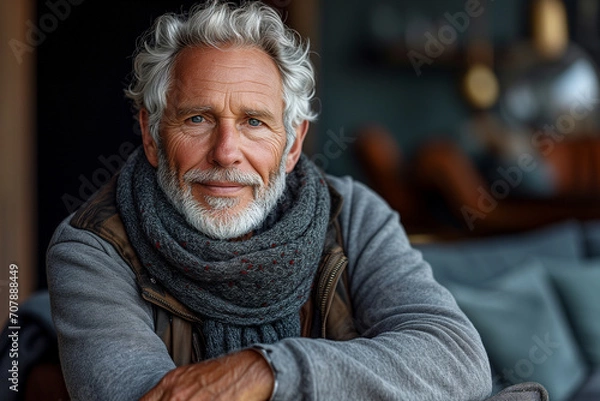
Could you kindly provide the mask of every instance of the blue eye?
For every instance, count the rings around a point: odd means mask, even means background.
[[[257,127],[261,125],[262,123],[261,121],[255,118],[250,118],[248,121],[248,123],[250,126]]]
[[[198,115],[190,117],[190,121],[193,123],[200,123],[204,122],[204,117]]]

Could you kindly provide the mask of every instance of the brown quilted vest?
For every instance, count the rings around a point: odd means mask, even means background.
[[[135,273],[141,296],[153,306],[155,331],[165,344],[171,357],[177,366],[192,363],[203,359],[204,343],[201,332],[198,328],[203,320],[163,289],[141,264],[128,238],[116,205],[116,186],[117,176],[115,176],[77,211],[69,222],[73,227],[90,231],[112,244]],[[337,217],[341,209],[342,197],[335,189],[329,187],[331,198],[331,215],[324,248],[315,278],[311,296],[301,309],[302,337],[318,337],[336,340],[347,340],[357,336],[353,321],[346,268],[347,260],[342,247],[341,231]]]

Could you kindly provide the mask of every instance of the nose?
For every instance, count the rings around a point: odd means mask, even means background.
[[[234,123],[226,121],[227,122],[220,122],[215,129],[211,146],[211,150],[209,153],[209,161],[214,165],[225,168],[233,167],[236,165],[241,163],[242,153],[240,149],[240,135]]]

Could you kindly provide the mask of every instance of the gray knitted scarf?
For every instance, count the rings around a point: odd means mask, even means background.
[[[299,310],[309,297],[314,276],[319,263],[329,218],[330,205],[329,192],[322,176],[314,164],[303,155],[292,173],[287,176],[285,193],[263,224],[249,239],[241,241],[215,240],[204,235],[193,228],[168,200],[157,182],[155,169],[148,163],[142,150],[138,149],[125,164],[118,179],[117,204],[129,238],[145,268],[174,296],[203,319],[202,330],[206,343],[206,358],[212,358],[255,343],[273,343],[283,338],[300,335]]]

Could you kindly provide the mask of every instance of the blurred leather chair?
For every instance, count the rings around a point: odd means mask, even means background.
[[[553,142],[546,152],[545,160],[554,172],[554,185],[556,192],[550,197],[527,197],[510,195],[502,199],[491,198],[490,184],[463,150],[452,141],[440,139],[428,142],[420,148],[408,163],[402,159],[402,154],[397,142],[390,132],[381,127],[365,127],[358,132],[355,148],[370,185],[394,208],[399,211],[403,222],[409,233],[429,232],[434,234],[456,236],[488,235],[523,231],[562,220],[575,218],[583,220],[600,218],[600,137],[580,136]],[[435,220],[430,200],[437,197],[442,201],[433,207],[445,208],[452,221]]]

